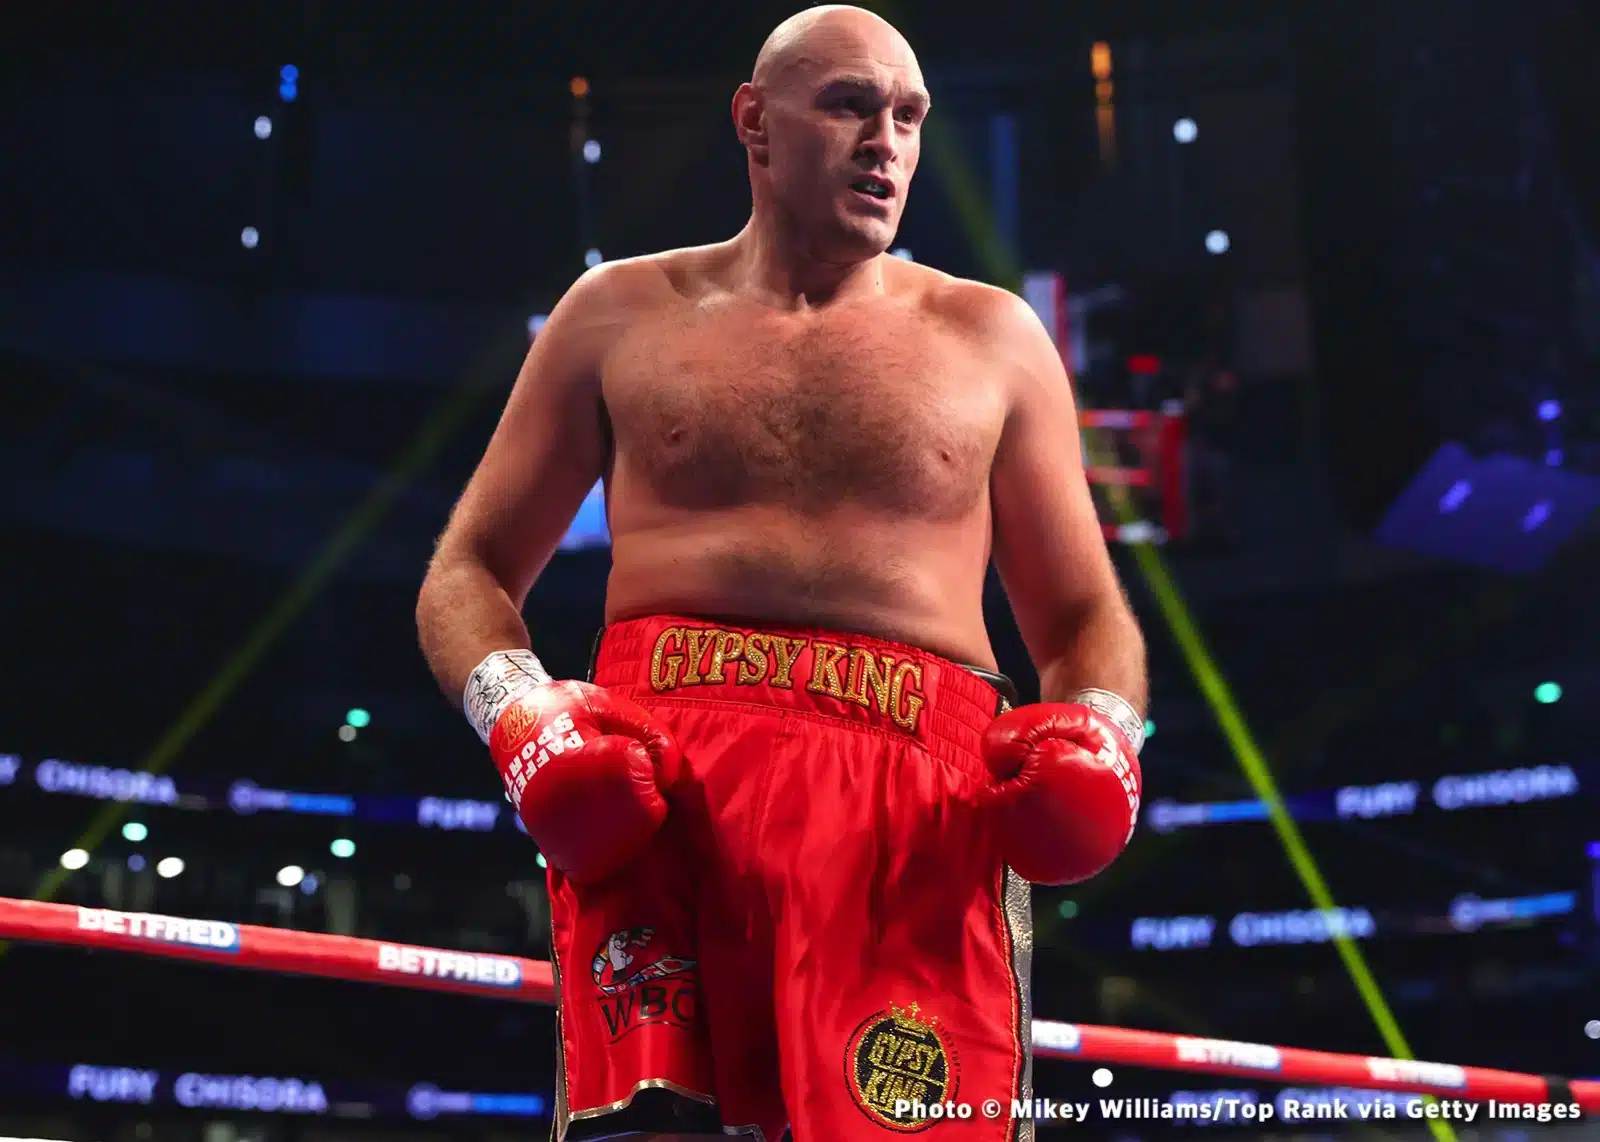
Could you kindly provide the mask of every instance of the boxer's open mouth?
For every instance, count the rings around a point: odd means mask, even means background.
[[[886,200],[893,196],[893,187],[885,181],[870,177],[865,177],[856,180],[849,185],[858,192],[880,200]]]

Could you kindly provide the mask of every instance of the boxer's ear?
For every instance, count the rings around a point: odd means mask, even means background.
[[[761,89],[750,83],[743,83],[736,91],[733,98],[732,113],[736,134],[740,142],[759,165],[767,165],[768,139],[766,125],[766,105],[765,94]]]

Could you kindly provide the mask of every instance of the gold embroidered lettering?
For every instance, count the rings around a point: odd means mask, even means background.
[[[753,633],[745,638],[742,661],[739,666],[736,679],[739,684],[752,685],[759,684],[765,680],[769,664],[766,650],[771,648],[773,640],[769,635]]]
[[[682,681],[683,686],[700,685],[704,680],[700,670],[715,636],[724,632],[707,629],[688,629],[685,636],[687,660]]]
[[[706,673],[706,681],[710,683],[725,684],[727,680],[726,673],[726,663],[738,663],[744,648],[745,640],[741,633],[719,630],[714,633],[714,643],[711,660]]]
[[[899,662],[894,671],[890,689],[890,700],[889,715],[895,723],[910,732],[916,732],[918,718],[925,701],[922,693],[923,675],[920,664],[907,660]],[[917,689],[907,685],[908,677]]]
[[[685,657],[681,654],[666,654],[670,639],[681,639],[684,633],[683,628],[669,627],[661,632],[657,639],[652,653],[650,681],[653,691],[662,692],[677,688],[679,681],[679,673]]]
[[[849,679],[847,689],[849,699],[872,711],[875,697],[877,713],[888,715],[892,672],[896,661],[894,656],[886,653],[882,655],[881,671],[878,657],[868,650],[857,648],[850,651]],[[871,687],[871,697],[867,692]]]
[[[845,695],[838,672],[839,663],[849,651],[846,647],[819,641],[813,641],[813,675],[805,688],[809,691],[820,694],[824,693],[838,699],[843,699]]]
[[[792,688],[793,684],[790,673],[800,652],[807,646],[807,640],[802,638],[788,638],[781,636],[771,636],[770,644],[777,660],[776,670],[772,679],[772,685],[783,688]]]

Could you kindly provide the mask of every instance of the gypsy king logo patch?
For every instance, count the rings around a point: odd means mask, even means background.
[[[928,1118],[896,1118],[894,1112],[897,1099],[927,1104],[953,1100],[958,1087],[958,1059],[946,1035],[937,1026],[937,1018],[921,1015],[916,1002],[903,1009],[894,1004],[862,1021],[850,1038],[845,1055],[846,1079],[856,1104],[871,1121],[887,1129],[910,1133],[928,1129],[939,1120]]]

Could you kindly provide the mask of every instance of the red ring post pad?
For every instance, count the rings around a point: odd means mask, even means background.
[[[223,922],[0,898],[0,937],[113,950],[254,969],[544,1003],[555,1000],[551,964],[518,957],[457,952],[366,939]]]
[[[0,898],[0,938],[106,949],[254,969],[551,1004],[555,994],[551,964],[517,957],[471,954],[357,938],[248,925]],[[1119,1028],[1035,1020],[1033,1030],[1034,1051],[1041,1057],[1253,1078],[1267,1081],[1434,1094],[1469,1101],[1546,1102],[1552,1094],[1548,1078],[1522,1073],[1199,1038]],[[1565,1085],[1584,1113],[1600,1113],[1600,1082],[1578,1080]]]

